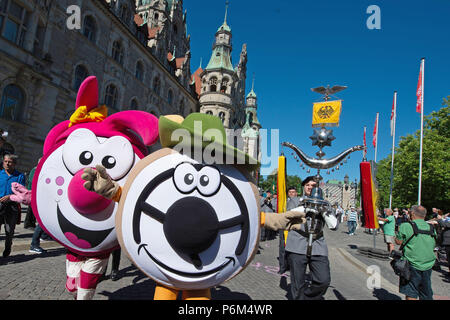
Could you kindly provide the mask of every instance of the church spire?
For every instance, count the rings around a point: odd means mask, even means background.
[[[227,15],[229,3],[229,1],[227,0],[225,4],[225,10],[224,25],[228,24],[227,23]]]
[[[247,105],[254,106],[256,106],[256,100],[257,96],[255,92],[254,92],[255,74],[256,73],[253,73],[252,86],[250,93],[247,96]],[[249,98],[253,98],[254,99],[249,99]]]

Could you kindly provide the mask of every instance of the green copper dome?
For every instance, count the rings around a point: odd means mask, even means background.
[[[247,98],[252,98],[250,97],[254,98],[257,98],[257,96],[253,89],[252,89],[248,95],[247,94]]]

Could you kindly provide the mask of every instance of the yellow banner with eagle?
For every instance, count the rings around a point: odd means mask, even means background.
[[[337,100],[333,101],[328,101],[316,103],[313,104],[313,112],[312,127],[328,126],[335,127],[339,126],[339,122],[342,106],[342,100]]]

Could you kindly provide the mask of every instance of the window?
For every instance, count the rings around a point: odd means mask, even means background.
[[[74,85],[73,87],[75,91],[79,91],[78,90],[84,80],[88,77],[89,73],[86,67],[82,65],[78,65],[75,69],[74,81]]]
[[[219,115],[219,117],[222,121],[223,124],[225,120],[225,113],[224,112],[220,112]]]
[[[182,116],[183,115],[185,110],[184,109],[184,100],[181,100],[179,106],[179,112]]]
[[[124,54],[122,45],[119,41],[115,41],[113,44],[112,52],[112,56],[114,60],[120,64],[124,63],[123,62],[123,58]]]
[[[210,89],[211,92],[216,92],[217,90],[217,79],[216,77],[212,77],[209,81]]]
[[[220,92],[222,93],[226,93],[227,88],[229,80],[227,79],[229,78],[224,78],[222,81]]]
[[[84,20],[84,23],[83,34],[89,41],[94,42],[96,41],[96,36],[97,30],[96,23],[93,17],[91,16],[86,16]]]
[[[167,99],[169,105],[170,103],[170,106],[173,102],[173,93],[171,89],[170,91],[169,89]]]
[[[155,77],[153,83],[153,90],[158,96],[160,93],[160,88],[161,86],[160,81],[158,77]]]
[[[130,110],[138,110],[138,101],[135,99],[134,99],[131,101]]]
[[[22,47],[23,47],[27,28],[26,26],[27,24],[29,14],[22,6],[11,0],[3,0],[0,4],[0,26],[1,36],[10,41]]]
[[[143,81],[144,75],[144,66],[142,62],[140,61],[138,61],[136,65],[136,68],[135,75],[138,80]]]
[[[104,100],[106,105],[111,108],[116,109],[117,109],[118,99],[118,91],[116,86],[112,84],[110,84],[106,89],[105,95],[105,99]]]
[[[207,111],[206,114],[211,115],[213,115],[213,112],[211,111]]]
[[[2,94],[0,109],[0,117],[11,120],[18,121],[20,120],[20,116],[23,114],[23,110],[25,101],[23,92],[17,85],[12,84],[5,87]]]
[[[119,17],[126,25],[127,23],[128,25],[131,14],[128,9],[128,6],[124,4],[120,7]]]

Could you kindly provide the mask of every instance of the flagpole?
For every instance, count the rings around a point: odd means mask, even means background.
[[[425,58],[422,58],[421,61],[422,76],[421,83],[422,88],[421,95],[421,124],[420,145],[420,149],[419,170],[419,177],[418,196],[418,205],[421,205],[421,196],[422,174],[422,163],[423,141],[423,134],[424,102],[424,86],[425,62]]]
[[[379,119],[379,113],[377,113],[376,120],[376,135],[375,142],[376,140],[375,147],[375,154],[374,161],[376,164],[377,160],[377,156],[378,140],[378,135],[379,127],[378,129]]]
[[[395,91],[394,94],[394,104],[393,109],[394,107],[393,122],[393,129],[392,134],[393,138],[392,143],[392,154],[391,167],[390,186],[390,187],[389,208],[392,209],[392,201],[393,181],[393,173],[394,165],[395,145],[395,137],[396,117],[397,97],[397,91]]]

